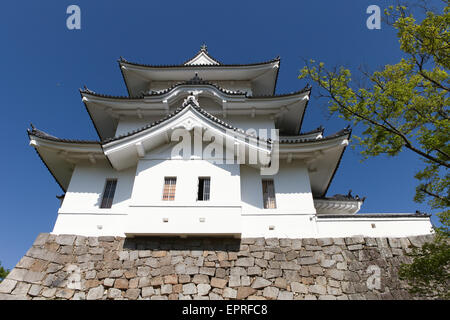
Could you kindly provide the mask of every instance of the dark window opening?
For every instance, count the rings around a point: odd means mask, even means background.
[[[100,208],[111,208],[112,206],[114,196],[116,188],[117,183],[117,179],[107,179],[102,199]]]
[[[266,209],[275,209],[276,207],[276,201],[275,197],[274,184],[273,180],[262,180],[263,197],[264,207]]]
[[[203,178],[199,178],[198,189],[198,198],[197,196],[198,201],[206,201],[210,200],[210,178],[208,177],[201,177]]]

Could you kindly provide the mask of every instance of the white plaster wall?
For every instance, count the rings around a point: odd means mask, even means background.
[[[214,164],[206,160],[181,160],[141,159],[138,164],[136,177],[132,195],[132,201],[127,222],[124,226],[125,234],[177,234],[181,235],[188,234],[232,234],[237,235],[241,234],[240,217],[241,212],[240,191],[239,164]],[[177,177],[175,201],[162,201],[164,180],[165,177]],[[197,201],[198,177],[210,177],[210,201]],[[152,154],[153,157],[158,155]]]
[[[261,237],[270,238],[274,237],[279,238],[304,238],[315,237],[317,234],[316,226],[313,217],[315,215],[295,214],[297,215],[289,214],[285,215],[277,213],[279,214],[266,214],[262,215],[252,214],[242,214],[242,237]],[[270,229],[272,226],[273,230]]]
[[[128,220],[127,215],[115,214],[82,214],[79,213],[75,214],[59,214],[52,233],[57,234],[74,234],[86,236],[119,236],[124,237],[124,227],[123,227]]]
[[[59,211],[53,234],[77,234],[89,236],[111,235],[123,237],[127,234],[204,235],[240,235],[244,237],[285,237],[289,238],[322,237],[347,237],[358,235],[377,237],[397,237],[430,234],[432,225],[429,218],[350,218],[316,219],[307,170],[298,163],[281,164],[279,173],[274,176],[277,209],[263,209],[261,177],[259,170],[242,165],[214,164],[206,160],[167,160],[166,150],[159,151],[142,158],[137,167],[120,172],[115,171],[106,164],[81,164],[76,166],[65,198]],[[112,209],[99,209],[106,178],[117,178],[118,182]],[[196,201],[198,176],[211,176],[211,201]],[[162,201],[163,180],[165,176],[177,176],[177,184],[175,201]],[[372,229],[372,222],[377,227]]]
[[[233,206],[240,205],[240,169],[238,164],[214,164],[206,160],[163,160],[141,159],[138,164],[135,182],[132,195],[132,205],[170,205],[172,202],[180,205],[195,205],[203,203],[202,201],[196,201],[197,195],[198,177],[211,177],[210,188],[211,197],[208,205]],[[162,201],[162,197],[164,177],[177,177],[175,201]]]
[[[280,168],[277,174],[272,176],[262,176],[259,169],[243,165],[241,167],[241,188],[242,210],[243,214],[257,214],[261,215],[270,214],[315,214],[315,210],[312,196],[307,168],[295,161],[290,164],[284,162],[280,163]],[[276,199],[276,209],[263,209],[262,179],[273,179]]]
[[[261,176],[259,170],[248,166],[241,166],[241,188],[242,210],[242,237],[285,237],[289,238],[304,237],[314,237],[317,233],[316,225],[314,219],[315,211],[307,169],[297,162],[293,162],[289,164],[282,162],[277,174],[273,176]],[[274,183],[276,202],[276,209],[263,209],[262,179],[273,179]]]
[[[162,218],[167,217],[168,213],[152,208],[153,212],[149,215],[148,208],[135,208],[134,219],[129,219],[128,215],[110,214],[59,214],[53,232],[55,234],[75,234],[89,236],[111,235],[124,237],[126,232],[139,234],[182,235],[213,235],[223,234],[232,235],[242,232],[241,237],[255,237],[304,238],[349,237],[359,235],[367,237],[400,237],[431,234],[431,224],[429,219],[412,218],[396,219],[375,218],[364,220],[360,218],[351,220],[347,219],[334,219],[327,221],[320,221],[316,224],[310,215],[270,215],[262,216],[244,215],[240,216],[239,211],[234,208],[228,208],[215,211],[216,215],[206,207],[201,210],[194,208],[185,208],[172,213],[167,223],[162,222]],[[222,216],[226,214],[231,223],[223,224]],[[373,230],[370,223],[375,223],[377,227]],[[190,232],[186,232],[185,224],[189,226]],[[204,218],[205,222],[200,222],[199,218]],[[269,226],[274,226],[274,230],[269,230]],[[101,230],[97,226],[102,226]]]
[[[348,237],[358,235],[362,235],[370,237],[399,237],[421,235],[430,234],[432,230],[432,225],[429,218],[402,218],[343,218],[339,219],[335,218],[325,219],[326,218],[317,219],[317,228],[319,237]],[[372,228],[372,224],[375,224],[375,228]]]
[[[59,214],[70,213],[77,213],[84,214],[88,213],[107,214],[113,214],[115,213],[122,214],[126,213],[130,200],[132,187],[134,183],[134,179],[136,168],[132,168],[120,172],[113,169],[105,164],[90,165],[90,164],[76,165],[63,202],[58,212]],[[117,178],[117,184],[114,198],[112,208],[108,209],[100,208],[100,204],[106,181],[109,178]]]
[[[226,235],[239,237],[241,234],[241,206],[221,206],[214,204],[206,204],[186,205],[178,206],[174,203],[169,205],[165,204],[160,206],[156,205],[132,207],[127,220],[123,227],[125,234],[130,235],[188,235]]]
[[[273,120],[268,116],[255,116],[253,119],[250,115],[244,116],[240,116],[230,115],[225,118],[218,116],[220,118],[224,121],[236,127],[244,130],[251,129],[255,129],[257,130],[262,129],[268,132],[266,137],[270,137],[270,130],[275,128],[275,124]],[[258,134],[259,136],[259,131]]]
[[[76,234],[93,236],[100,235],[123,235],[123,223],[129,210],[129,205],[131,198],[131,192],[134,181],[136,168],[131,168],[125,171],[119,172],[111,168],[106,163],[102,164],[100,163],[96,165],[88,164],[81,164],[76,166],[63,202],[58,212],[58,216],[52,233],[61,234]],[[111,209],[106,209],[100,208],[100,204],[107,178],[117,178],[117,184],[113,203]]]

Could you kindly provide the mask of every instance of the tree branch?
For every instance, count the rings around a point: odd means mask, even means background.
[[[446,203],[448,204],[446,205],[450,204],[450,201],[446,198],[443,197],[439,195],[429,191],[425,188],[420,188],[419,190],[430,196],[434,197]]]

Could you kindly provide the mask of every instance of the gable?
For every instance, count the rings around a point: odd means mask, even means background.
[[[219,65],[219,63],[208,55],[205,51],[201,51],[193,58],[184,64],[187,65]]]

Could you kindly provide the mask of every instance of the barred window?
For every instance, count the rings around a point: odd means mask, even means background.
[[[175,199],[176,183],[176,177],[165,177],[164,182],[163,195],[162,200],[165,201],[172,201]]]
[[[199,178],[198,187],[198,195],[197,200],[200,201],[206,201],[210,200],[210,177],[201,177]]]
[[[111,208],[112,206],[114,196],[116,188],[117,183],[117,179],[107,179],[106,182],[103,194],[101,203],[100,208]]]
[[[273,180],[265,179],[262,182],[263,200],[265,209],[272,209],[276,208],[276,201],[275,197],[274,184]]]

